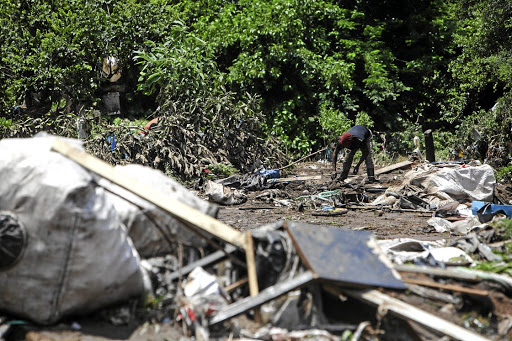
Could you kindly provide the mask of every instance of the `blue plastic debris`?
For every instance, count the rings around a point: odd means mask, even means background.
[[[268,179],[274,178],[278,178],[280,177],[280,173],[279,169],[273,169],[271,170],[262,170],[260,171],[260,175],[261,175]]]
[[[108,136],[106,140],[110,145],[110,151],[113,151],[115,148],[117,144],[117,142],[114,134],[112,132],[112,134]]]
[[[503,211],[509,218],[512,217],[512,205],[501,205],[480,201],[473,201],[472,204],[472,211],[473,215],[478,215],[478,213],[483,214],[492,214],[500,212],[498,211]]]

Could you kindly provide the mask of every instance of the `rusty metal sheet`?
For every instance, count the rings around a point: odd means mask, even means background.
[[[372,233],[365,231],[354,231],[334,227],[308,224],[286,221],[285,226],[303,263],[320,279],[336,282],[342,285],[352,287],[382,287],[398,289],[407,289],[396,271],[392,269],[385,256],[378,251],[375,237]]]

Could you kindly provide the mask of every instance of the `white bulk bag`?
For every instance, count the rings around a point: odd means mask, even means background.
[[[194,247],[203,247],[207,244],[205,240],[193,232],[180,221],[161,209],[121,187],[112,183],[105,179],[100,179],[100,185],[108,189],[108,194],[125,226],[134,245],[140,255],[145,258],[175,252],[179,243]],[[219,207],[202,199],[190,191],[175,180],[165,175],[161,171],[139,165],[134,164],[116,167],[119,171],[148,186],[201,212],[216,218]]]
[[[0,310],[5,311],[44,324],[53,323],[68,314],[87,313],[103,306],[144,294],[144,274],[139,263],[139,257],[103,188],[99,187],[92,174],[60,154],[50,150],[54,137],[37,137],[26,139],[5,139],[0,141],[0,211],[7,211],[23,226],[25,238],[24,247],[16,262],[0,269]],[[78,146],[76,140],[66,141]]]

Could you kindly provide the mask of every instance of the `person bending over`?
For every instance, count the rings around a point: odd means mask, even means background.
[[[332,160],[333,171],[336,173],[336,166],[338,154],[343,148],[349,149],[349,153],[343,163],[342,173],[337,179],[341,181],[345,180],[348,176],[352,164],[353,158],[357,150],[361,150],[362,155],[359,161],[354,168],[353,174],[357,174],[360,164],[365,161],[367,170],[368,180],[371,183],[375,182],[374,167],[371,155],[371,132],[365,126],[357,125],[349,129],[348,132],[343,133],[336,144]]]

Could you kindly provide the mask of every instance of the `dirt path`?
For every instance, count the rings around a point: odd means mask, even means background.
[[[335,226],[346,229],[371,231],[379,238],[387,239],[408,237],[423,240],[433,240],[450,237],[448,235],[434,232],[426,223],[432,213],[410,212],[391,212],[383,210],[377,210],[367,209],[353,205],[346,214],[335,216],[318,216],[314,214],[322,214],[321,208],[317,203],[316,207],[306,207],[302,213],[298,210],[296,198],[307,195],[311,195],[333,189],[329,182],[318,180],[310,180],[302,182],[291,183],[278,190],[271,190],[248,193],[248,200],[244,204],[232,206],[222,206],[219,212],[218,219],[229,225],[242,230],[254,228],[283,219],[313,224]],[[293,169],[293,174],[304,176],[323,175],[330,173],[330,165],[318,162],[306,162]],[[390,174],[381,175],[378,183],[372,186],[383,190],[390,186],[400,184],[405,171],[396,171]],[[285,200],[291,203],[289,207],[255,198],[267,192],[275,193],[275,200]],[[383,192],[371,193],[365,192],[370,202]],[[348,195],[357,191],[349,188],[338,188]]]

